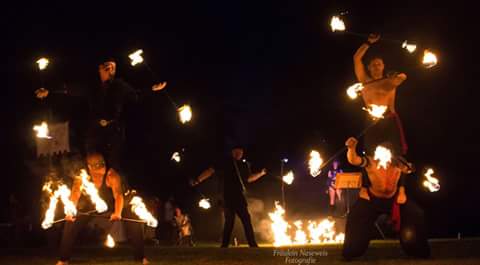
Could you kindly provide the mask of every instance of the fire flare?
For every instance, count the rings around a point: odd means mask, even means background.
[[[346,28],[345,25],[344,21],[337,16],[333,16],[331,20],[330,27],[331,25],[332,32],[339,31],[345,31]]]
[[[428,68],[434,67],[438,62],[437,56],[433,53],[427,49],[424,52],[423,60],[422,62],[425,67]]]
[[[77,214],[77,210],[74,204],[70,199],[71,190],[64,184],[59,184],[55,191],[52,190],[52,186],[54,183],[50,181],[43,186],[42,190],[48,192],[50,196],[49,206],[45,214],[44,222],[43,220],[42,225],[42,229],[46,229],[50,228],[53,224],[54,220],[56,207],[60,198],[64,206],[64,211],[65,215],[75,216]]]
[[[34,125],[33,130],[37,132],[36,137],[37,135],[37,138],[49,139],[53,138],[47,134],[49,134],[49,130],[48,125],[46,122],[43,122],[39,125]]]
[[[435,192],[439,190],[440,188],[439,180],[431,175],[434,174],[434,170],[430,168],[429,168],[425,174],[424,175],[426,179],[425,181],[424,179],[423,185],[431,192]]]
[[[409,53],[411,53],[415,52],[416,48],[417,48],[415,44],[408,43],[408,42],[406,39],[402,44],[402,48],[406,49]]]
[[[355,83],[349,87],[348,88],[346,92],[348,96],[352,99],[356,99],[361,91],[364,89],[363,84],[359,83]]]
[[[385,117],[383,116],[387,110],[388,107],[383,105],[379,105],[371,104],[366,109],[364,106],[363,110],[367,111],[371,116],[374,119],[381,119]]]
[[[321,170],[322,169],[320,169],[323,162],[323,160],[321,157],[319,152],[315,150],[312,150],[310,154],[309,164],[309,168],[311,176],[314,177],[318,176],[320,174]]]
[[[184,105],[177,109],[181,123],[185,124],[186,123],[190,121],[191,121],[192,117],[192,110],[190,106],[188,105]]]
[[[130,54],[129,57],[131,61],[131,65],[134,66],[143,62],[144,60],[142,56],[143,50],[140,49]]]
[[[292,171],[289,171],[287,174],[282,177],[283,182],[287,183],[285,184],[291,185],[293,183],[294,179],[294,175]]]
[[[107,238],[105,242],[105,246],[109,248],[114,248],[115,246],[115,242],[113,238],[109,233],[107,236]]]
[[[382,146],[377,146],[377,147],[374,154],[374,160],[377,160],[378,162],[377,168],[384,167],[382,168],[387,169],[388,165],[391,161],[392,157],[392,154],[390,150]]]
[[[49,63],[49,60],[46,58],[41,58],[36,61],[36,62],[38,65],[39,70],[45,70]]]
[[[95,206],[96,210],[98,213],[102,213],[108,210],[108,207],[104,200],[99,196],[98,191],[94,184],[89,180],[90,178],[85,169],[82,169],[80,175],[82,180],[81,189],[84,192],[89,196],[92,202]]]
[[[207,209],[211,208],[211,204],[209,200],[210,199],[204,198],[200,200],[198,206],[199,204],[199,207],[203,209]]]
[[[158,222],[148,210],[143,202],[143,200],[138,196],[134,196],[130,202],[132,212],[134,212],[141,220],[146,221],[147,226],[153,227],[157,227],[158,223]]]

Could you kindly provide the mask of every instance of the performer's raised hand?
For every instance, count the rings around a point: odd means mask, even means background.
[[[117,213],[112,213],[110,217],[110,221],[118,221],[122,219],[121,214]]]
[[[264,167],[261,171],[261,173],[263,176],[267,174],[267,169],[265,168]]]
[[[361,198],[369,201],[370,199],[370,197],[368,193],[367,188],[363,187],[361,189],[360,187],[359,196]]]
[[[46,98],[48,96],[49,92],[48,90],[44,88],[40,88],[40,89],[35,90],[35,92],[34,92],[37,98],[42,99]]]
[[[76,219],[74,216],[70,215],[66,215],[65,218],[66,221],[70,222],[74,222]]]
[[[166,80],[165,82],[161,82],[157,84],[154,84],[152,87],[152,91],[156,92],[159,91],[163,90],[167,85],[167,84]]]
[[[404,187],[400,187],[399,190],[397,197],[397,199],[396,199],[398,204],[404,204],[407,200],[407,198]]]
[[[352,137],[348,138],[345,144],[348,148],[356,148],[357,144],[358,144],[358,140],[356,139],[357,138]]]
[[[379,41],[380,37],[380,36],[381,35],[372,33],[370,34],[369,35],[367,41],[371,44],[375,43],[375,42]]]

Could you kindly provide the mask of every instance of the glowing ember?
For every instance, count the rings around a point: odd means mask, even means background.
[[[181,162],[181,157],[179,152],[174,152],[171,158],[171,160],[172,160],[178,163]]]
[[[271,226],[274,238],[273,246],[277,247],[295,245],[315,244],[338,243],[342,243],[344,239],[344,233],[335,233],[335,222],[326,219],[322,220],[318,223],[314,221],[309,220],[307,230],[303,229],[303,222],[299,220],[295,221],[293,226],[288,223],[284,218],[285,211],[281,206],[277,200],[275,203],[276,210],[268,215],[272,221]]]
[[[386,111],[388,107],[383,105],[380,105],[370,104],[368,108],[365,108],[364,106],[363,110],[367,111],[371,116],[374,119],[380,119],[385,117],[383,116]]]
[[[62,202],[64,206],[64,211],[65,215],[74,216],[77,214],[77,210],[70,198],[71,190],[64,184],[59,184],[57,190],[53,191],[52,188],[53,182],[48,182],[43,186],[42,190],[48,192],[50,196],[49,206],[45,214],[44,222],[43,220],[42,224],[42,228],[47,229],[53,225],[53,223],[56,207],[58,203],[59,197]]]
[[[423,183],[424,186],[431,192],[435,192],[439,190],[440,188],[439,180],[436,178],[432,177],[432,174],[434,174],[434,170],[430,168],[429,168],[425,174],[423,175],[427,178],[426,179]]]
[[[356,99],[361,91],[364,89],[363,84],[360,83],[356,83],[352,85],[347,89],[347,95],[352,99]]]
[[[144,60],[142,56],[143,50],[140,49],[130,54],[129,57],[131,61],[131,65],[134,66],[143,62]]]
[[[309,168],[311,176],[314,177],[318,176],[321,172],[321,169],[320,169],[323,162],[323,160],[318,152],[314,150],[312,150],[310,154],[309,164]]]
[[[209,199],[205,198],[204,198],[200,200],[198,205],[199,205],[200,208],[206,209],[210,209],[211,207],[211,205]]]
[[[428,50],[427,48],[424,52],[423,60],[423,64],[426,68],[430,68],[436,65],[438,61],[436,55]]]
[[[289,171],[287,174],[282,177],[283,182],[284,182],[289,185],[291,185],[292,184],[294,179],[294,175],[292,171]]]
[[[51,139],[52,137],[48,136],[49,132],[48,124],[45,122],[43,122],[39,125],[34,125],[33,130],[37,132],[37,135],[35,135],[39,138],[47,139]]]
[[[49,60],[46,58],[41,58],[36,61],[36,62],[38,65],[39,70],[42,70],[40,71],[45,70],[49,63]]]
[[[85,192],[90,198],[90,199],[95,206],[98,213],[100,213],[104,212],[108,210],[108,207],[104,200],[99,196],[98,191],[94,184],[90,181],[90,177],[87,173],[86,170],[82,169],[80,174],[81,176],[82,181],[81,190]]]
[[[107,236],[107,238],[105,242],[105,246],[109,248],[114,248],[115,246],[115,242],[113,238],[109,233]]]
[[[180,121],[184,124],[188,122],[192,119],[192,110],[190,106],[188,105],[184,105],[181,107],[177,109],[179,115]]]
[[[158,223],[158,222],[148,210],[140,197],[136,196],[134,196],[130,202],[132,212],[134,212],[141,220],[146,221],[146,224],[151,227],[157,227]]]
[[[416,48],[417,48],[415,44],[408,43],[406,39],[402,44],[402,48],[406,49],[409,53],[411,53],[415,52]]]
[[[346,28],[344,22],[337,16],[333,16],[331,20],[330,27],[331,25],[332,32],[339,31],[345,31]]]
[[[382,168],[387,169],[388,165],[391,161],[392,155],[390,150],[382,146],[377,146],[374,156],[374,160],[377,160],[378,162],[377,168],[384,167]]]

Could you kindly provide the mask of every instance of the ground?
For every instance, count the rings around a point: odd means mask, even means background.
[[[418,265],[453,265],[458,264],[467,265],[480,264],[480,239],[470,239],[452,240],[431,240],[433,258],[426,260],[419,260],[406,257],[402,252],[398,243],[394,241],[373,241],[365,256],[352,262],[342,262],[340,253],[341,245],[313,246],[304,246],[285,248],[275,248],[264,244],[258,249],[251,249],[244,247],[225,249],[220,249],[215,245],[201,244],[193,248],[153,247],[147,247],[147,254],[153,264],[161,265],[166,264],[172,265],[183,264],[222,265],[226,264],[239,265],[303,264],[326,264],[330,265],[341,264],[352,264],[356,265],[367,264],[395,265],[399,264]],[[140,264],[130,261],[131,250],[127,247],[120,246],[113,249],[109,249],[93,247],[83,247],[76,250],[75,256],[70,264],[120,265]],[[0,249],[0,265],[51,265],[55,264],[54,251],[42,249]],[[305,254],[308,250],[313,255],[308,263],[308,257],[302,256],[301,251]],[[286,260],[286,250],[290,250],[290,260]],[[298,253],[297,257],[292,256],[294,252]]]

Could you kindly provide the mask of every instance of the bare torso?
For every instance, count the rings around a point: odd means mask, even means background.
[[[390,165],[386,169],[382,168],[377,168],[378,162],[369,157],[369,165],[366,169],[371,185],[369,188],[370,192],[377,197],[382,198],[390,198],[394,196],[397,191],[397,185],[401,175],[401,170],[397,167]]]
[[[391,112],[395,112],[395,101],[396,87],[390,79],[382,79],[377,81],[373,81],[369,80],[370,83],[365,84],[362,93],[363,100],[365,105],[367,106],[371,104],[380,105],[386,105]]]

